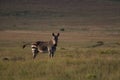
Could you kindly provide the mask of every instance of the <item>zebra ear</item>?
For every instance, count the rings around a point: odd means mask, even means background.
[[[59,36],[61,34],[59,33],[56,35]]]
[[[54,32],[53,34],[52,32],[52,36],[55,36]]]

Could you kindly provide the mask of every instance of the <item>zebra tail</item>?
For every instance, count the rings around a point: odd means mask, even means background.
[[[29,43],[27,43],[23,45],[22,47],[23,49],[28,45],[32,45]]]

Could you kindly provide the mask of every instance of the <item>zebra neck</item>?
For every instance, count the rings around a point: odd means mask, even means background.
[[[56,41],[52,39],[52,40],[49,41],[49,45],[57,46],[57,42]]]

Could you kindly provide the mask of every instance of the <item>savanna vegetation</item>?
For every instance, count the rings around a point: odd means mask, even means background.
[[[98,33],[92,34],[92,35],[87,32],[80,32],[82,33],[74,32],[62,32],[60,36],[59,43],[57,50],[55,54],[55,57],[51,59],[51,58],[48,57],[48,54],[41,54],[39,53],[36,59],[32,60],[32,55],[30,47],[26,48],[27,49],[22,49],[22,44],[25,42],[30,42],[38,40],[49,40],[52,33],[48,32],[44,32],[46,33],[41,32],[37,32],[31,31],[27,32],[21,31],[1,31],[0,34],[1,38],[0,41],[0,78],[3,80],[40,80],[38,79],[47,80],[57,80],[55,79],[62,80],[107,80],[119,80],[120,76],[120,67],[119,69],[120,63],[120,45],[118,36],[114,36],[113,39],[107,32],[106,35],[102,35]],[[105,44],[99,45],[100,41],[104,43]]]
[[[118,0],[61,0],[50,0],[52,1],[44,0],[5,0],[0,0],[0,80],[119,80],[120,78],[120,36],[120,1]],[[51,39],[51,32],[59,32],[60,36],[58,46],[54,58],[49,58],[47,54],[43,54],[39,53],[37,57],[33,60],[30,46],[22,50],[22,45],[27,42],[32,42],[40,40],[47,41]]]

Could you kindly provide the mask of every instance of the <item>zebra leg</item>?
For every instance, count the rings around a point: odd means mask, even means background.
[[[49,56],[51,58],[55,57],[54,56],[54,52],[52,51],[50,51]]]
[[[49,56],[51,59],[51,51],[49,51]]]
[[[51,57],[54,57],[54,52],[56,51],[56,47],[53,46],[51,52]]]
[[[54,52],[52,52],[51,57],[54,57]]]
[[[49,50],[49,57],[52,58],[53,54],[52,56],[52,52],[53,51]]]
[[[51,56],[51,50],[49,46],[48,48],[48,54],[50,58]]]
[[[54,55],[54,52],[56,48],[52,47],[53,48],[48,48],[49,56],[51,59]]]
[[[39,52],[37,48],[33,48],[32,51],[33,55],[33,59],[35,59],[38,53]]]

